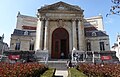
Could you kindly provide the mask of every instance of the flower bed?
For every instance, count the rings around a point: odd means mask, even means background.
[[[103,64],[105,65],[98,64],[94,65],[96,64],[79,64],[78,68],[76,68],[80,71],[81,71],[90,77],[120,77],[120,65],[116,64]]]
[[[40,73],[41,74],[48,69],[45,65],[37,63],[23,63],[25,64],[18,63],[14,64],[4,63],[0,63],[0,77],[40,77]]]

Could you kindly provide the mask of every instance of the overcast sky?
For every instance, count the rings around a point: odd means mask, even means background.
[[[84,10],[84,15],[85,19],[87,17],[97,16],[101,14],[103,17],[104,28],[109,36],[110,40],[110,45],[112,46],[116,41],[117,33],[120,33],[120,16],[116,15],[113,15],[106,17],[106,14],[109,13],[109,8],[110,10],[111,5],[114,5],[111,2],[111,0],[1,0],[0,3],[0,27],[1,25],[0,31],[0,35],[1,37],[3,33],[5,37],[4,42],[8,43],[9,46],[10,42],[10,39],[11,35],[13,32],[16,26],[16,22],[17,18],[16,17],[19,10],[22,13],[20,14],[31,16],[36,16],[37,10],[39,8],[44,5],[48,5],[61,1],[74,5],[78,5],[80,7]]]

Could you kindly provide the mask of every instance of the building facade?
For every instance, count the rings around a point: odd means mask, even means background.
[[[2,55],[4,51],[7,51],[9,49],[8,44],[3,41],[4,39],[4,33],[1,37],[0,35],[0,55]]]
[[[16,29],[13,30],[15,31],[11,35],[10,50],[30,51],[33,50],[37,52],[47,52],[50,58],[59,59],[61,58],[61,55],[64,55],[64,58],[68,58],[70,53],[71,54],[75,51],[82,52],[80,53],[87,51],[93,51],[97,52],[104,51],[108,51],[110,50],[109,37],[104,30],[103,19],[101,15],[88,18],[84,18],[84,14],[82,13],[85,11],[78,6],[68,4],[60,1],[60,2],[51,5],[47,5],[38,9],[37,16],[38,17],[33,17],[20,14],[20,11],[17,16],[17,20]]]
[[[117,37],[117,41],[118,42],[114,43],[114,47],[113,45],[111,49],[113,51],[116,51],[116,58],[117,56],[120,62],[120,35],[118,33]]]

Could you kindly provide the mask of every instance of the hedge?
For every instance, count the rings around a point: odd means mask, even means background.
[[[40,77],[54,77],[54,76],[56,69],[54,68],[50,68],[44,72]]]
[[[86,75],[79,71],[75,68],[69,68],[68,71],[68,77],[88,77]]]

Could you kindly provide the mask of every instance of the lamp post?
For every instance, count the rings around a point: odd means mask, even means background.
[[[93,64],[95,60],[94,61],[95,54],[94,56],[94,51],[92,51],[93,58],[92,59]]]

